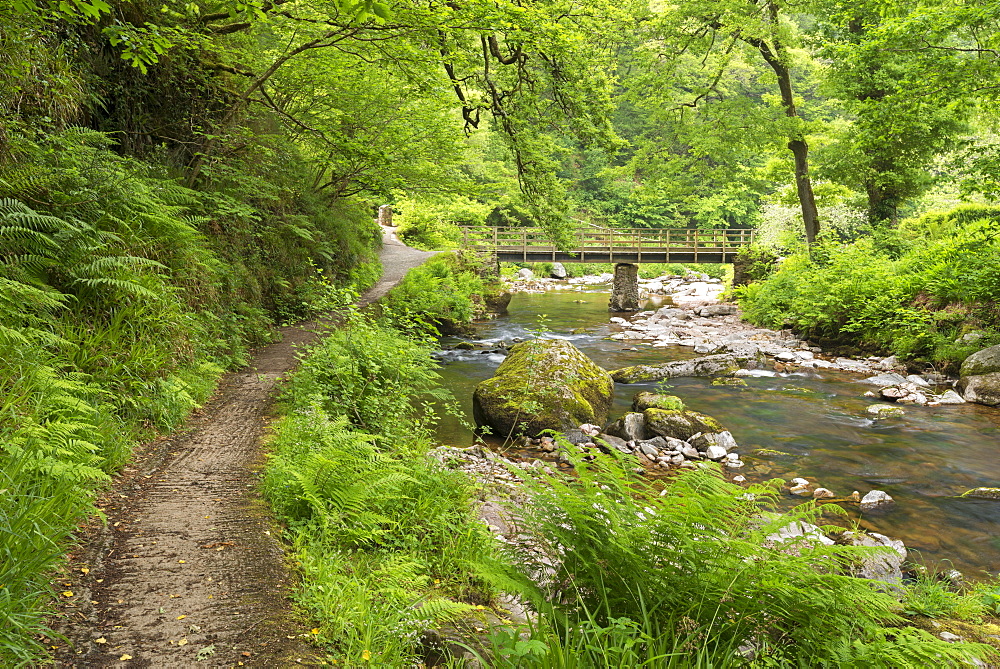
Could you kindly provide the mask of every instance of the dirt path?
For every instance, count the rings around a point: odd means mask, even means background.
[[[303,624],[293,618],[288,595],[295,579],[278,544],[273,520],[256,490],[262,459],[261,439],[280,377],[294,367],[296,349],[317,340],[320,323],[282,328],[283,340],[259,351],[247,369],[225,375],[213,399],[186,425],[186,431],[144,446],[101,503],[108,522],[95,522],[85,532],[82,549],[71,557],[69,577],[57,581],[57,590],[74,594],[64,600],[55,625],[70,643],[57,642],[56,667],[208,667],[223,666],[280,667],[309,662],[313,656]],[[381,254],[384,277],[360,298],[363,305],[379,299],[410,270],[434,254],[407,248],[387,229]]]

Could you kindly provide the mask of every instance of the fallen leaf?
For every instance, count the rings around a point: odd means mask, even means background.
[[[130,655],[128,654],[124,654],[120,657],[120,661],[125,661],[133,659],[134,658]]]
[[[187,645],[188,642],[186,638],[180,639],[177,643],[178,646],[182,646]]]
[[[64,591],[60,594],[65,597],[71,597],[75,594],[71,591],[70,591],[66,590],[68,591]]]
[[[180,615],[176,617],[177,620],[181,620],[187,617],[186,615]]]
[[[250,657],[251,655],[252,654],[248,651],[243,651],[242,654],[242,656],[246,657]]]
[[[107,643],[107,639],[104,637],[100,637],[96,639],[95,638],[95,643],[102,644],[103,644]]]
[[[89,570],[90,571],[88,567],[83,567],[79,569],[80,572],[84,574],[89,574]]]

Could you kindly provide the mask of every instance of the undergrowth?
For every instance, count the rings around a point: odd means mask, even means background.
[[[137,441],[178,427],[211,393],[221,372],[246,362],[251,347],[272,341],[272,322],[311,315],[347,281],[371,279],[351,268],[375,248],[362,231],[343,240],[342,211],[273,194],[269,200],[250,196],[220,179],[213,190],[184,188],[149,164],[113,153],[114,143],[104,134],[73,128],[42,137],[10,136],[10,152],[0,160],[0,665],[37,662],[45,656],[46,615],[56,598],[49,581],[81,519],[96,512],[94,497],[129,458]],[[337,247],[348,247],[356,254],[342,263]],[[281,229],[281,222],[301,228],[295,235]],[[317,215],[313,224],[300,221],[309,210]]]
[[[851,565],[880,549],[822,544],[805,540],[776,542],[776,532],[794,522],[818,522],[822,511],[811,501],[782,516],[772,512],[779,488],[771,484],[742,487],[729,483],[715,467],[681,472],[660,490],[634,475],[623,460],[604,455],[592,464],[573,457],[573,476],[558,478],[540,474],[527,481],[531,505],[521,510],[535,550],[514,553],[512,562],[524,566],[512,574],[508,587],[518,587],[539,612],[539,618],[525,630],[528,638],[519,638],[504,630],[493,638],[494,667],[675,667],[782,666],[886,667],[965,666],[973,656],[989,657],[994,651],[978,644],[949,644],[924,631],[904,625],[903,610],[894,595],[870,581],[846,575]],[[540,583],[528,576],[543,574]]]
[[[811,255],[797,254],[784,260],[777,271],[763,280],[735,290],[747,321],[773,328],[791,327],[806,337],[854,343],[871,350],[937,366],[955,372],[963,359],[976,350],[1000,342],[1000,236],[997,232],[1000,208],[967,205],[946,213],[929,214],[902,223],[899,229],[849,244],[826,243],[814,248]]]
[[[428,455],[433,414],[423,400],[440,395],[430,347],[401,333],[386,322],[357,314],[308,353],[287,387],[287,414],[276,426],[263,491],[287,529],[285,536],[304,577],[295,599],[315,621],[317,638],[332,659],[345,665],[405,666],[419,662],[421,633],[457,616],[477,611],[491,592],[477,576],[477,566],[492,550],[492,539],[485,527],[474,520],[472,484],[461,474],[449,470]]]
[[[383,301],[381,307],[397,326],[416,332],[429,332],[436,333],[440,330],[456,330],[489,313],[490,299],[502,290],[502,286],[473,255],[461,251],[439,254],[418,267],[411,270]]]

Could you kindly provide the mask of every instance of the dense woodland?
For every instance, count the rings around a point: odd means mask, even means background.
[[[0,11],[0,662],[38,662],[53,592],[48,580],[79,520],[93,513],[93,497],[144,439],[176,427],[211,392],[214,380],[272,337],[273,327],[341,306],[378,277],[376,205],[394,204],[405,240],[427,249],[455,246],[457,224],[542,225],[556,238],[582,222],[615,227],[744,227],[758,230],[754,283],[738,290],[745,312],[756,322],[952,370],[972,350],[1000,341],[1000,210],[990,205],[999,192],[1000,3],[967,1],[683,0],[667,5],[639,0],[406,2],[370,0],[13,0]],[[923,638],[881,627],[893,606],[872,594],[851,619],[828,619],[824,630],[792,601],[821,586],[802,560],[786,566],[784,632],[758,645],[779,663],[809,656],[838,667],[959,657]],[[554,609],[548,648],[663,633],[667,649],[683,648],[686,621],[711,617],[709,607],[630,627],[642,613],[613,607],[608,596],[581,629]],[[320,414],[321,422],[287,429],[323,431],[330,451],[380,462],[387,477],[410,466],[343,447],[353,429],[377,435],[365,448],[399,436],[398,425],[377,425],[360,414],[338,417],[309,398],[343,381],[308,377],[312,391],[288,400]],[[460,299],[431,308],[419,300],[446,281],[456,293],[482,291],[482,285],[442,260],[396,295],[410,332],[422,307],[466,319],[476,311]],[[712,478],[690,480],[662,505],[706,489],[716,502],[705,507],[700,527],[721,527],[752,510]],[[470,566],[438,558],[434,573],[462,574],[453,594],[492,592],[505,569],[493,566],[491,586]],[[457,524],[465,498],[453,480],[429,474],[438,492],[398,492],[391,500],[440,499]],[[749,634],[734,618],[697,643],[728,658]],[[369,652],[331,622],[322,636],[346,658]],[[292,500],[277,497],[275,507],[306,523],[316,490]],[[510,639],[511,665],[539,650]],[[313,570],[329,545],[299,547]],[[469,536],[453,555],[473,555],[487,539]],[[391,573],[402,583],[430,572],[411,565]],[[373,536],[346,538],[355,549],[388,546]],[[407,339],[394,354],[420,357],[423,344]],[[405,643],[382,661],[396,664],[416,651]],[[682,606],[665,581],[652,596]],[[428,368],[413,362],[413,387],[422,389]],[[591,496],[619,479],[587,479]],[[329,343],[342,360],[367,353]],[[322,619],[323,602],[305,596],[305,607]],[[827,611],[855,600],[829,596]],[[356,332],[389,325],[358,321]],[[569,632],[590,629],[584,642]]]

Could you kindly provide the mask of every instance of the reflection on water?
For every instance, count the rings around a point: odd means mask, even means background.
[[[973,405],[907,408],[903,418],[873,421],[863,413],[871,401],[861,396],[869,388],[856,382],[857,377],[840,371],[812,371],[787,375],[763,373],[745,379],[747,387],[712,386],[708,379],[673,379],[671,392],[681,397],[690,408],[716,417],[734,434],[747,467],[738,472],[752,480],[804,476],[842,496],[877,488],[887,491],[897,502],[889,514],[860,519],[866,527],[903,539],[911,550],[911,558],[932,563],[945,558],[970,576],[982,571],[1000,572],[1000,535],[993,536],[1000,518],[1000,501],[955,498],[967,489],[980,486],[1000,486],[1000,410]],[[570,341],[606,369],[692,357],[691,349],[672,347],[654,349],[642,344],[604,340],[612,330],[608,322],[607,291],[591,290],[515,295],[506,317],[477,326],[477,341],[493,343],[532,336],[539,328]],[[442,351],[441,373],[466,415],[471,416],[471,395],[476,384],[491,376],[503,358],[502,350]],[[457,419],[445,418],[438,433],[444,443],[468,445],[473,436]],[[627,411],[635,392],[655,388],[655,384],[617,385],[612,417]],[[766,459],[749,455],[756,448],[779,450],[788,455]],[[445,338],[445,347],[458,340]],[[789,497],[788,504],[800,501]]]

